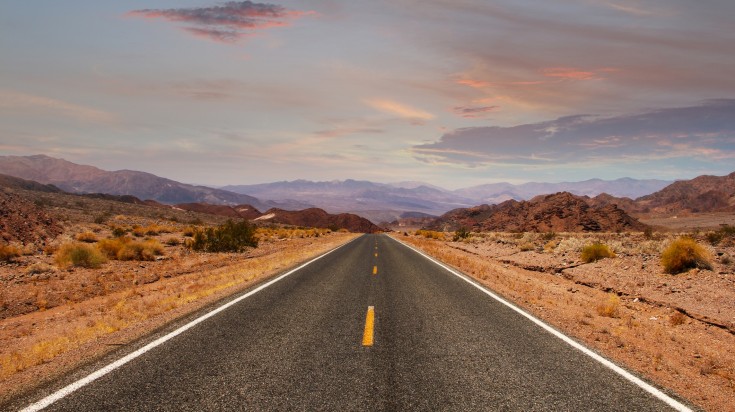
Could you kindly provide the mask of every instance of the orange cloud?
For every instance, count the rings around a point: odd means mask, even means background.
[[[464,78],[463,78],[456,80],[457,84],[468,86],[474,88],[485,88],[491,85],[491,83],[489,82]]]
[[[593,71],[570,67],[551,67],[540,70],[543,76],[563,79],[576,80],[593,80],[602,79],[601,73],[608,73],[618,71],[616,68],[601,68]]]
[[[27,110],[40,110],[76,119],[83,122],[104,123],[113,123],[118,119],[114,114],[97,109],[80,105],[47,97],[0,90],[0,108],[6,109]]]
[[[369,106],[377,110],[403,118],[407,119],[424,121],[433,119],[435,115],[422,110],[390,100],[376,99],[366,100],[365,103]]]

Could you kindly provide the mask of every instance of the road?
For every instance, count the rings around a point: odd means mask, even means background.
[[[359,410],[568,411],[619,410],[653,411],[672,410],[668,405],[494,299],[405,246],[384,235],[365,235],[235,304],[50,405],[46,410],[61,411],[157,410],[180,411],[224,410]]]

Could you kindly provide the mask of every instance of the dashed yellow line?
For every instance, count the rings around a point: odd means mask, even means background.
[[[378,257],[378,253],[375,253],[375,257]]]
[[[373,346],[374,328],[374,306],[369,306],[367,310],[366,320],[365,325],[362,343],[363,346]]]
[[[378,272],[377,266],[374,266],[373,269],[373,275],[376,275]]]

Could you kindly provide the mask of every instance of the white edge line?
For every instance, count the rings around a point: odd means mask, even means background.
[[[133,352],[74,382],[66,386],[38,401],[22,409],[21,412],[35,412],[47,407],[77,390],[87,385],[162,344],[215,315],[227,309],[245,299],[281,280],[295,272],[339,249],[362,236],[359,236],[281,275],[276,278],[265,283],[237,298],[209,312],[171,332],[149,343]]]
[[[440,261],[430,256],[422,251],[391,236],[388,236],[393,240],[418,253],[439,266],[470,284],[484,293],[528,319],[537,325],[566,343],[620,375],[627,380],[638,386],[655,397],[664,402],[676,410],[682,412],[693,412],[690,408],[667,395],[657,388],[646,382],[614,363],[564,334],[532,315],[501,297],[473,280],[468,276],[461,273]]]

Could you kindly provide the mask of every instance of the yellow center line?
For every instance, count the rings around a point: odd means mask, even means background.
[[[375,253],[375,257],[378,257],[378,253]]]
[[[369,305],[367,312],[365,325],[363,338],[362,343],[363,346],[373,346],[374,324],[374,307]]]
[[[376,275],[378,271],[377,266],[374,266],[373,269],[373,275]]]

